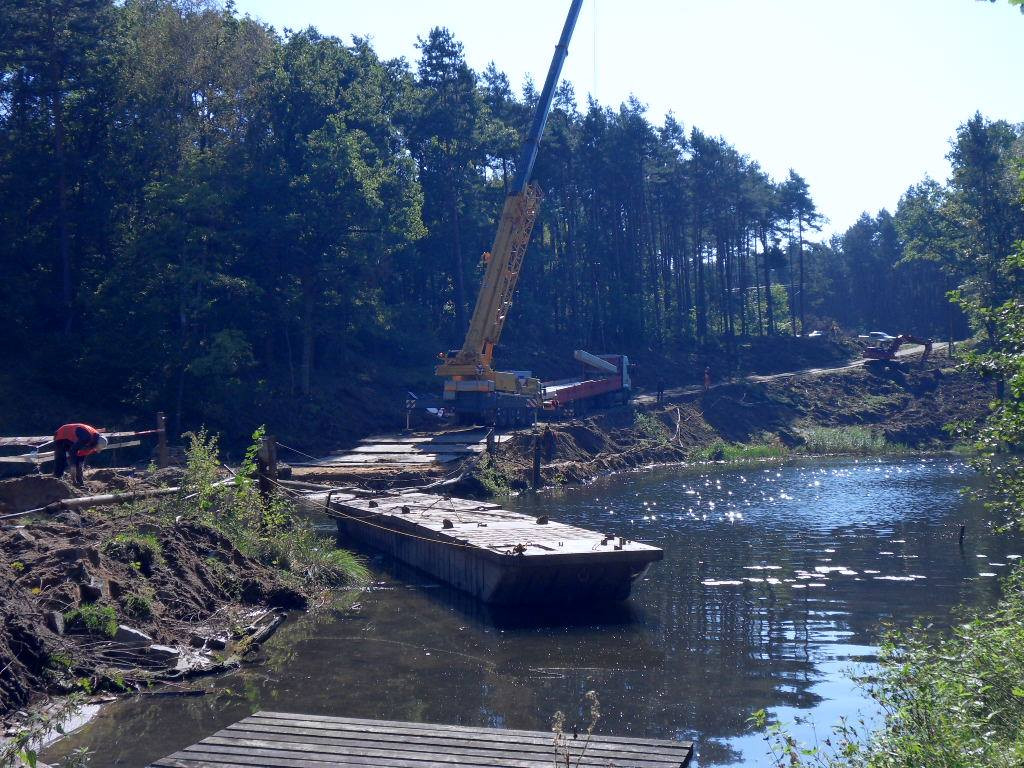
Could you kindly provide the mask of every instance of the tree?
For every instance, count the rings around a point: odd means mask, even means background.
[[[419,38],[417,46],[421,53],[417,81],[418,106],[417,117],[410,136],[412,151],[418,162],[420,179],[425,194],[424,211],[430,236],[424,245],[436,253],[449,252],[451,261],[449,270],[454,282],[454,311],[458,335],[464,333],[468,325],[467,316],[466,266],[462,241],[462,208],[472,177],[481,158],[478,133],[481,105],[474,73],[466,63],[462,44],[447,29],[434,27],[425,38]]]

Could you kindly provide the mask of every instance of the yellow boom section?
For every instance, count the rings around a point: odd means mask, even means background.
[[[520,194],[509,195],[506,199],[492,250],[485,257],[487,265],[463,348],[454,357],[450,357],[436,369],[437,375],[451,377],[481,377],[493,379],[492,363],[493,351],[499,340],[509,311],[542,196],[538,186],[531,184]]]

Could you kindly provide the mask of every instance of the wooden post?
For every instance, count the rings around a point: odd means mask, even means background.
[[[158,441],[157,452],[157,464],[158,468],[166,468],[169,464],[169,455],[166,428],[166,417],[164,412],[158,412],[156,420]]]
[[[276,449],[276,439],[270,435],[265,435],[261,443],[258,456],[258,485],[260,494],[265,498],[269,498],[278,479]]]
[[[542,483],[541,472],[541,441],[539,435],[535,435],[533,450],[533,460],[532,483],[532,487],[536,489],[540,488]]]

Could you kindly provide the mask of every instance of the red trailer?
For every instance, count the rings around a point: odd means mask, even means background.
[[[542,386],[544,411],[560,414],[570,409],[578,413],[591,408],[608,406],[617,401],[626,403],[630,394],[629,359],[624,355],[593,355],[578,349],[573,355],[584,367],[584,377],[544,382]]]

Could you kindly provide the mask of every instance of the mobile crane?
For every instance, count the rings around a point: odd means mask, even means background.
[[[534,420],[539,409],[559,410],[575,398],[580,404],[586,398],[610,399],[616,392],[629,391],[628,360],[625,356],[576,356],[593,374],[592,378],[574,383],[582,386],[567,387],[565,382],[558,382],[551,395],[546,398],[544,385],[528,371],[498,371],[493,368],[493,356],[508,315],[542,197],[541,189],[530,180],[568,47],[583,1],[573,0],[545,80],[530,130],[523,144],[514,180],[505,201],[492,248],[484,257],[486,268],[469,327],[462,348],[438,355],[443,360],[434,372],[444,379],[441,407],[446,411],[454,411],[460,421],[512,426],[524,425]],[[433,401],[410,401],[409,407],[431,407]]]

